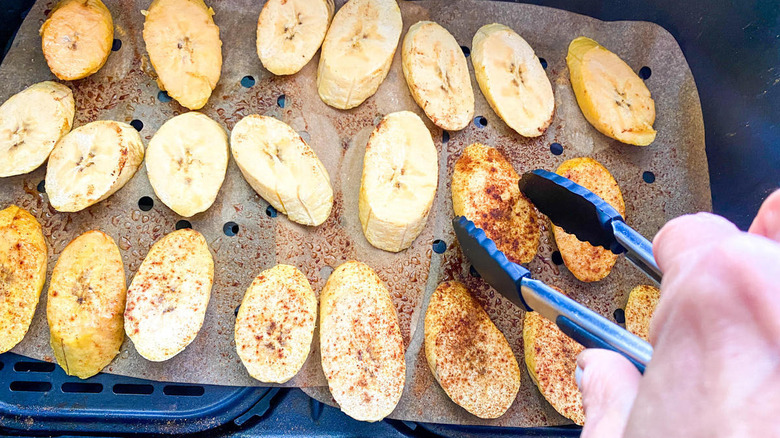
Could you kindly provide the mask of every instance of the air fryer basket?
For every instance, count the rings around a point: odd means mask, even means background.
[[[354,421],[335,409],[310,399],[297,389],[240,388],[203,385],[177,385],[103,374],[84,382],[66,375],[55,365],[7,353],[0,356],[0,432],[20,434],[66,434],[87,433],[113,435],[162,433],[184,434],[208,431],[210,435],[251,435],[454,436],[547,436],[578,435],[578,429],[573,427],[540,428],[524,430],[411,423],[392,420],[371,424]],[[780,45],[776,37],[780,34],[780,9],[773,0],[742,2],[691,0],[682,7],[677,0],[582,0],[576,1],[552,0],[527,2],[569,10],[604,20],[641,20],[655,22],[671,32],[678,41],[693,72],[700,95],[705,125],[707,152],[714,212],[725,216],[744,229],[748,227],[762,200],[780,185],[780,92]],[[8,49],[21,20],[32,5],[33,0],[5,0],[1,14],[0,42]]]

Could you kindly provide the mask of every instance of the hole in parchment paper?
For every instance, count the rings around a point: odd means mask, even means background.
[[[450,135],[448,131],[444,130],[442,133],[442,143],[445,144],[450,140]]]
[[[486,127],[488,123],[486,118],[483,116],[479,116],[475,117],[474,122],[475,126],[482,128]]]
[[[281,108],[285,108],[287,102],[286,100],[286,96],[284,93],[277,98],[277,105]]]
[[[306,131],[300,131],[299,134],[302,139],[308,144],[311,140],[311,138],[310,134]]]
[[[321,267],[319,272],[320,274],[321,279],[326,280],[327,280],[334,270],[331,266],[325,265]]]
[[[558,265],[562,265],[564,263],[560,252],[559,251],[555,251],[551,254],[551,258],[554,264]]]
[[[545,70],[548,66],[548,64],[545,58],[540,58],[542,57],[538,58],[541,65]]]
[[[176,230],[185,229],[191,229],[192,227],[190,222],[186,220],[180,220],[175,224],[175,228]]]
[[[269,217],[274,218],[278,215],[277,211],[273,206],[269,205],[266,209],[266,213]]]
[[[470,265],[469,270],[470,277],[471,276],[476,278],[480,278],[481,276],[472,265]]]
[[[41,180],[37,185],[37,191],[41,193],[46,193],[45,182],[45,180]]]
[[[638,76],[644,80],[646,80],[651,76],[652,72],[650,67],[644,66],[639,70]]]
[[[239,229],[239,225],[234,222],[230,221],[226,223],[225,223],[223,227],[223,231],[225,235],[230,236],[234,236],[238,234]]]
[[[130,122],[130,125],[138,131],[140,132],[143,128],[144,126],[143,122],[137,119],[135,119]]]
[[[643,171],[642,177],[645,182],[649,184],[654,182],[656,178],[653,172],[649,171],[645,171],[644,173]]]
[[[623,309],[619,308],[614,311],[613,315],[615,320],[618,324],[624,324],[625,322],[625,314]]]
[[[113,39],[112,47],[111,50],[115,52],[119,50],[122,46],[122,41],[119,39]]]
[[[246,88],[250,88],[255,85],[255,80],[252,76],[248,75],[242,78],[240,82],[241,85]]]
[[[163,103],[170,102],[172,99],[166,91],[160,90],[157,95],[158,100]]]
[[[550,152],[554,155],[561,155],[563,152],[563,146],[559,143],[555,142],[550,145]]]
[[[382,121],[383,117],[381,114],[379,114],[375,116],[373,123],[374,126],[376,126]]]
[[[140,210],[144,211],[148,211],[152,209],[154,205],[154,201],[151,197],[147,196],[144,196],[139,199],[138,204]]]
[[[461,46],[461,49],[465,57],[469,57],[470,55],[470,50],[469,48],[465,46]]]
[[[240,305],[236,307],[234,311],[234,315],[237,316],[239,312],[241,305],[239,304]]]
[[[445,242],[439,239],[433,241],[432,246],[433,251],[438,254],[441,254],[445,252],[447,248],[447,246]]]

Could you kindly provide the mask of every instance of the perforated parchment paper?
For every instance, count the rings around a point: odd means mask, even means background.
[[[232,160],[217,200],[209,210],[190,219],[192,227],[205,235],[215,259],[215,282],[203,327],[195,340],[179,355],[163,363],[148,362],[137,354],[128,339],[106,372],[164,381],[233,385],[263,385],[249,377],[236,354],[233,338],[234,314],[248,285],[260,271],[282,262],[297,266],[305,273],[318,295],[332,269],[353,258],[371,265],[389,287],[397,308],[406,347],[407,373],[405,392],[392,418],[418,421],[521,426],[553,425],[568,422],[542,400],[523,364],[522,312],[469,273],[469,264],[463,262],[451,226],[450,178],[455,160],[468,144],[479,141],[499,149],[520,173],[535,168],[555,169],[565,159],[588,155],[603,163],[617,179],[625,198],[628,223],[650,238],[671,217],[711,208],[702,118],[695,82],[674,37],[655,24],[638,22],[602,22],[585,16],[538,6],[468,0],[401,2],[405,30],[419,20],[432,19],[442,24],[467,48],[477,28],[492,21],[507,24],[523,36],[546,62],[556,98],[556,113],[551,127],[538,139],[526,139],[513,132],[491,111],[472,76],[476,100],[476,116],[484,116],[488,125],[471,124],[461,132],[444,133],[427,120],[410,96],[400,66],[400,50],[396,53],[390,73],[376,94],[354,110],[338,111],[323,104],[316,93],[316,56],[299,74],[277,78],[263,69],[255,53],[256,22],[263,2],[250,0],[211,1],[222,38],[224,60],[220,82],[203,111],[229,130],[245,115],[256,113],[276,116],[298,130],[315,150],[330,174],[336,198],[330,218],[321,227],[307,228],[266,214],[267,203],[253,192]],[[465,282],[509,341],[523,370],[520,393],[510,410],[498,420],[479,420],[450,401],[432,377],[422,351],[423,317],[427,300],[438,283],[451,278]],[[363,153],[370,132],[383,115],[400,110],[413,110],[425,120],[440,154],[439,188],[426,226],[411,248],[396,255],[370,247],[361,231],[356,209]],[[143,167],[125,187],[105,201],[78,213],[58,213],[49,206],[47,196],[36,189],[45,177],[45,166],[29,174],[0,180],[0,208],[15,203],[27,209],[41,221],[50,250],[49,275],[62,249],[77,235],[96,227],[112,236],[120,247],[129,283],[151,245],[182,219],[156,199]],[[598,133],[582,116],[571,90],[565,59],[568,42],[582,34],[593,38],[619,54],[634,70],[648,65],[653,72],[646,82],[656,102],[658,137],[650,147],[625,146]],[[142,38],[143,10],[150,0],[107,1],[121,46],[96,75],[66,84],[73,89],[77,107],[75,127],[99,119],[143,122],[141,134],[146,144],[165,120],[186,110],[173,101],[162,103]],[[624,305],[630,288],[648,281],[622,258],[605,280],[594,284],[579,283],[565,268],[550,261],[555,246],[546,222],[538,255],[529,265],[534,275],[608,317]],[[34,82],[53,79],[41,52],[38,30],[54,2],[39,1],[28,15],[0,69],[0,99],[5,99]],[[52,361],[46,317],[45,289],[28,335],[13,351],[31,357]],[[318,333],[301,373],[285,385],[304,387],[308,394],[332,404],[319,361]],[[230,220],[240,225],[237,236],[223,234],[223,225]],[[146,195],[156,202],[150,211],[141,211],[137,202]],[[448,244],[445,254],[433,253],[431,243],[438,238]],[[549,151],[553,141],[563,145],[563,154],[556,156]],[[655,183],[643,182],[643,171],[654,172]],[[256,80],[251,88],[240,85],[246,75]]]

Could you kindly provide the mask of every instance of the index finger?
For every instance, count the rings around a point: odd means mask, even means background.
[[[666,224],[656,235],[653,240],[653,250],[655,258],[661,270],[666,271],[672,266],[677,258],[682,257],[689,251],[700,251],[705,248],[713,245],[735,234],[740,232],[736,226],[722,217],[708,213],[699,213],[691,215],[687,215],[676,218]]]

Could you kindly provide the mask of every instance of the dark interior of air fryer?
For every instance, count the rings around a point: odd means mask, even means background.
[[[68,376],[54,364],[7,353],[0,356],[0,433],[25,435],[70,435],[84,433],[93,435],[184,434],[205,433],[209,435],[328,436],[578,436],[579,428],[571,426],[526,429],[443,425],[386,420],[370,424],[352,420],[337,409],[310,398],[297,388],[230,387],[165,383],[100,373],[87,381]],[[678,41],[694,75],[703,113],[713,210],[746,230],[763,199],[780,185],[780,126],[780,6],[774,0],[761,0],[740,2],[700,0],[684,2],[669,0],[550,0],[526,2],[567,10],[604,20],[637,20],[654,22],[670,32]],[[22,21],[34,2],[30,0],[5,0],[0,11],[0,46],[7,52]],[[664,65],[650,65],[653,71],[663,70]]]

